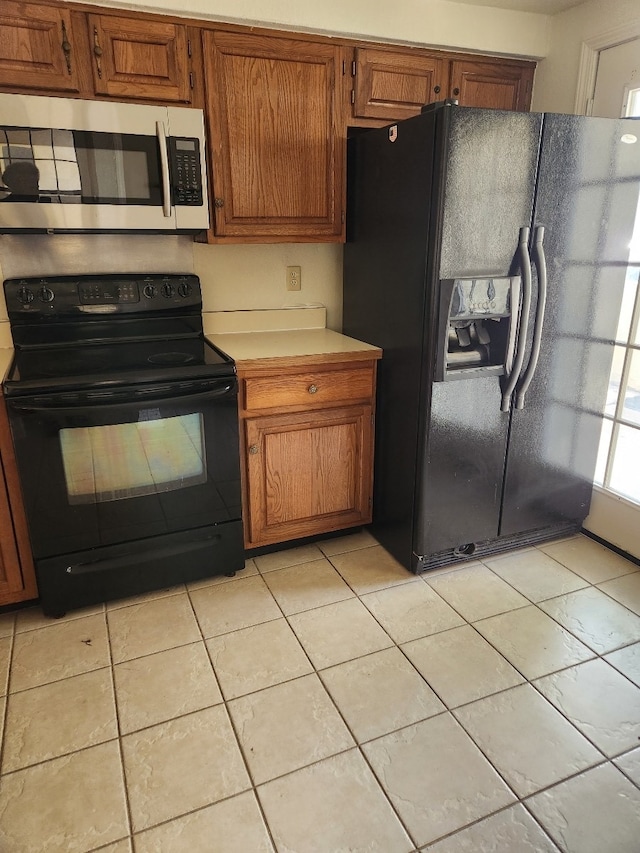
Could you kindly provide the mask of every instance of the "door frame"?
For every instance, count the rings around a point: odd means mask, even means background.
[[[640,558],[640,528],[638,524],[640,509],[637,505],[614,493],[594,484],[590,512],[583,526],[587,530],[636,557]],[[590,115],[592,107],[596,81],[599,52],[640,37],[640,21],[636,20],[616,27],[585,40],[582,45],[574,109],[576,115]]]
[[[591,114],[592,105],[597,73],[598,57],[600,51],[634,39],[640,37],[640,21],[635,20],[598,34],[584,40],[582,44],[574,108],[574,114],[587,116]]]

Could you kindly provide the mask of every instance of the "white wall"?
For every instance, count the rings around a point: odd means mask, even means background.
[[[631,38],[633,34],[632,28],[640,23],[640,0],[587,0],[587,2],[556,15],[551,20],[549,53],[539,65],[536,72],[532,106],[532,110],[573,113],[579,74],[582,43],[614,29],[629,29]]]
[[[391,42],[395,41],[536,58],[545,55],[548,49],[549,17],[543,14],[518,12],[492,7],[487,0],[487,6],[480,7],[440,0],[328,0],[211,0],[88,0],[97,5],[135,9],[248,24],[273,25],[279,28],[350,36]]]

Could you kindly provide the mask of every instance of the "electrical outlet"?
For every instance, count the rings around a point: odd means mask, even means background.
[[[289,291],[301,291],[301,266],[286,266],[286,289]]]

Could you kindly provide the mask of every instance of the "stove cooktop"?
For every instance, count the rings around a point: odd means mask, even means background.
[[[171,382],[235,376],[235,365],[232,359],[207,341],[202,334],[202,302],[199,279],[192,275],[133,275],[59,276],[47,278],[6,280],[4,286],[15,349],[14,359],[4,384],[5,394],[12,396],[43,391],[49,392],[150,383]]]
[[[13,362],[4,384],[7,396],[44,390],[48,391],[166,381],[177,381],[196,378],[233,376],[236,371],[233,360],[204,339],[205,338],[89,345],[69,346],[31,350],[16,350]]]

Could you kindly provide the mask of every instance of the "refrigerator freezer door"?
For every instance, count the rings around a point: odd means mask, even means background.
[[[438,284],[440,280],[486,276],[507,276],[520,274],[517,257],[520,231],[531,223],[542,117],[538,114],[453,108],[441,169],[440,196],[430,199],[438,213],[428,249],[431,261],[427,287],[434,311],[439,303]],[[483,375],[453,382],[434,382],[434,371],[425,390],[421,466],[418,476],[414,526],[413,553],[424,557],[498,536],[510,412],[501,412],[503,378]],[[439,347],[433,322],[425,328],[425,354]]]
[[[569,522],[580,523],[588,513],[601,425],[600,414],[604,404],[628,256],[640,185],[640,142],[632,146],[621,141],[625,133],[639,134],[636,122],[547,114],[544,120],[534,226],[543,226],[548,282],[538,364],[521,409],[513,408],[500,534],[509,535]],[[537,283],[534,276],[534,309]]]

